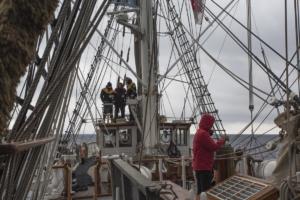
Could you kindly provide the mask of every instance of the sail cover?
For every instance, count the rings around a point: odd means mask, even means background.
[[[205,4],[206,0],[191,0],[192,7],[194,15],[195,21],[196,24],[200,24],[201,26],[202,22],[202,21],[204,13]]]

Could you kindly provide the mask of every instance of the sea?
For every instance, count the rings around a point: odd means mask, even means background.
[[[279,139],[279,135],[271,134],[260,135],[258,134],[250,135],[252,134],[244,134],[240,135],[232,134],[233,135],[228,135],[228,139],[227,144],[231,144],[232,147],[236,150],[240,149],[245,151],[248,155],[253,157],[254,158],[260,160],[264,160],[275,159],[279,148],[281,148],[279,144],[275,149],[270,151],[266,149],[266,144],[271,141],[275,141]],[[90,142],[95,142],[96,140],[96,135],[94,134],[79,134],[76,143],[81,144],[79,143],[85,142],[89,143]],[[194,135],[190,135],[190,146],[192,146],[193,140]]]

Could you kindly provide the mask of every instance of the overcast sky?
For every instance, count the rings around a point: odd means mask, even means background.
[[[225,126],[229,133],[235,133],[249,121],[250,117],[250,113],[248,109],[248,91],[236,84],[226,75],[217,68],[209,84],[209,88],[220,111],[220,114]],[[253,31],[260,37],[283,55],[285,50],[284,35],[284,0],[278,0],[270,1],[268,0],[252,0],[252,17]],[[234,44],[231,39],[227,38],[220,56],[220,60],[232,70],[247,80],[248,74],[248,63],[247,55],[241,51],[241,49]],[[263,46],[272,69],[279,77],[286,64],[267,48]],[[267,77],[255,64],[253,73],[254,79],[254,85],[269,93],[270,89]],[[219,29],[205,46],[213,55],[218,55],[221,44],[220,40],[224,38],[224,32]],[[289,10],[289,50],[290,54],[295,51],[293,15],[291,4]],[[240,1],[237,10],[233,12],[239,21],[246,22],[245,1]],[[234,21],[231,26],[231,30],[246,43],[246,31],[240,28]],[[207,57],[203,56],[203,73],[209,74],[213,65]],[[260,58],[262,58],[260,44],[257,40],[253,39],[253,52]],[[273,126],[273,119],[277,113],[273,112],[266,122],[265,130]],[[256,113],[262,102],[255,97],[255,111]],[[269,112],[271,108],[270,106],[267,110]],[[230,20],[226,23],[230,25]],[[211,4],[207,1],[209,6]],[[261,116],[266,115],[266,113]]]
[[[250,113],[248,107],[248,91],[238,84],[218,67],[204,53],[200,51],[200,59],[202,71],[207,83],[209,82],[209,90],[212,94],[212,97],[219,111],[221,118],[228,133],[237,133],[250,121]],[[285,50],[284,35],[284,0],[274,0],[270,6],[270,0],[252,0],[252,19],[253,31],[260,37],[283,55]],[[235,73],[246,80],[248,80],[248,57],[225,33],[221,28],[217,28],[216,30],[204,45],[205,49],[222,63]],[[254,64],[253,68],[254,78],[254,85],[267,92],[271,91],[267,75]],[[263,46],[272,70],[279,76],[284,68],[286,63],[267,48]],[[247,32],[236,23],[229,17],[225,18],[224,22],[233,32],[240,39],[246,44]],[[245,24],[246,20],[246,7],[245,0],[237,2],[231,11],[232,15]],[[295,52],[294,26],[293,15],[291,4],[289,4],[289,53]],[[273,111],[258,132],[262,133],[274,126],[273,120],[277,113]],[[260,42],[253,38],[253,51],[258,57],[262,59]],[[182,96],[182,91],[177,90],[178,86],[175,83],[173,89],[169,92],[175,96],[169,99],[176,100]],[[255,128],[270,111],[273,107],[267,107],[255,124]],[[208,0],[206,6],[216,14],[220,11],[212,2]],[[254,115],[263,102],[257,98],[254,98],[255,104]],[[224,7],[229,1],[217,1]],[[165,51],[161,51],[162,60],[166,59]],[[204,22],[202,29],[203,31],[209,22]],[[200,41],[203,41],[210,32],[209,30]],[[182,21],[186,20],[183,14]],[[166,46],[163,41],[161,46]],[[207,15],[210,21],[213,19]],[[212,29],[218,25],[214,24]],[[297,92],[296,88],[293,89]]]
[[[198,55],[201,65],[202,72],[207,83],[209,83],[209,90],[220,114],[220,116],[228,133],[238,133],[250,120],[250,113],[248,107],[248,91],[238,84],[216,65],[200,50]],[[285,50],[284,35],[284,0],[272,0],[271,5],[269,0],[252,0],[252,18],[253,32],[260,37],[283,55]],[[225,33],[221,28],[217,28],[204,44],[205,49],[227,67],[239,76],[248,81],[248,57]],[[183,86],[182,83],[172,82],[168,88],[167,93],[163,93],[163,99],[164,111],[161,113],[173,118],[173,112],[178,118],[182,111],[185,93],[183,87],[187,89],[187,85]],[[164,73],[169,62],[171,49],[170,40],[163,33],[159,41],[160,50],[159,54],[160,74]],[[267,75],[254,63],[253,69],[254,77],[254,85],[269,93],[270,87]],[[279,76],[286,65],[280,58],[263,45],[268,60],[273,71]],[[246,5],[245,0],[240,0],[230,9],[230,13],[240,21],[245,24],[246,20]],[[247,32],[229,17],[225,17],[224,22],[231,30],[236,35],[246,44]],[[293,9],[292,4],[289,4],[289,53],[295,52]],[[257,132],[262,133],[274,126],[273,119],[277,114],[274,110]],[[133,39],[129,37],[124,43],[123,37],[119,36],[117,40],[116,48],[122,48],[125,54]],[[261,48],[261,44],[257,39],[253,39],[253,52],[262,60]],[[269,112],[273,108],[269,105],[254,124],[254,129]],[[209,0],[207,0],[207,7],[217,15],[221,11]],[[188,20],[191,14],[183,11],[181,20],[187,28],[188,26]],[[132,76],[128,71],[115,65],[115,70],[121,73],[121,77],[126,73],[127,76]],[[262,104],[262,101],[255,97],[255,104],[254,115],[258,110]],[[201,44],[205,39],[218,24],[214,24],[200,40]],[[101,85],[103,88],[107,81],[116,81],[113,75],[108,75]],[[207,13],[208,20],[203,22],[202,31],[213,20]],[[160,32],[167,31],[165,23],[160,18]],[[196,38],[201,27],[197,25],[193,28],[193,32]],[[217,1],[224,7],[229,1],[229,0]],[[191,111],[186,105],[186,117],[190,117]],[[133,54],[130,59],[129,64],[134,67]],[[175,75],[180,69],[176,68],[169,75]],[[175,57],[171,56],[171,64],[175,61]],[[118,62],[118,58],[114,55],[115,62]],[[131,54],[133,51],[133,47],[131,47]],[[293,89],[297,92],[297,88]],[[94,51],[89,50],[89,53]],[[251,131],[247,130],[248,134]]]
[[[201,53],[202,67],[202,71],[207,81],[213,70],[214,72],[209,83],[209,89],[212,95],[228,133],[236,133],[250,121],[250,113],[248,107],[248,91],[243,88],[234,81],[218,67],[214,68],[215,65],[205,54]],[[252,17],[253,31],[260,37],[283,55],[285,47],[284,38],[284,1],[280,0],[273,0],[271,6],[269,0],[252,0]],[[248,79],[248,59],[246,54],[227,36],[222,50],[220,51],[225,35],[224,31],[218,28],[211,38],[203,45],[209,52],[217,58],[220,52],[219,61],[246,80]],[[267,76],[254,63],[254,85],[269,93],[270,89]],[[268,48],[264,47],[268,60],[273,70],[280,75],[285,66],[284,62],[278,58],[278,56],[271,52]],[[239,25],[229,19],[225,19],[225,24],[230,27],[233,32],[246,44],[246,38],[247,34],[245,30],[241,29]],[[246,6],[245,1],[240,1],[232,11],[231,13],[242,22],[246,22]],[[290,28],[289,35],[289,51],[294,53],[295,49],[293,24],[292,15],[293,17],[292,9],[289,9],[289,24]],[[278,114],[274,111],[264,124],[263,128],[258,131],[263,132],[274,125],[273,118]],[[257,40],[253,39],[253,52],[260,58],[262,58],[260,44]],[[255,108],[254,113],[257,112],[259,107],[263,103],[257,98],[255,98]],[[210,1],[207,1],[207,6],[218,14],[218,12]],[[268,107],[261,117],[255,124],[260,123],[261,119],[270,111],[271,107]],[[225,1],[219,1],[226,5]]]
[[[222,70],[204,53],[200,50],[197,57],[201,65],[201,70],[222,120],[227,133],[233,134],[237,133],[250,122],[250,113],[248,107],[248,91],[238,84]],[[260,37],[283,55],[285,54],[284,29],[284,0],[252,0],[252,18],[253,32]],[[248,57],[225,33],[221,28],[217,28],[213,33],[211,31],[218,25],[215,24],[201,37],[200,42],[208,52],[220,62],[242,78],[248,81]],[[161,113],[169,117],[179,117],[182,112],[185,92],[189,85],[176,82],[172,82],[167,88],[166,93],[162,93]],[[112,54],[111,58],[115,63],[109,62],[113,69],[107,69],[97,86],[98,93],[95,94],[97,106],[101,113],[101,102],[99,98],[100,89],[106,85],[107,81],[111,81],[115,85],[117,79],[114,71],[118,73],[123,77],[126,75],[132,77],[134,76],[125,68],[123,63],[120,68],[117,56]],[[159,45],[159,63],[160,67],[159,72],[161,75],[165,72],[169,62],[171,64],[177,59],[173,55],[170,59],[171,45],[170,40],[166,34],[160,34]],[[133,44],[134,38],[127,33],[131,32],[127,28],[124,38],[121,33],[117,36],[115,48],[123,51],[123,58],[126,58],[127,51],[130,47],[130,54],[129,65],[135,68]],[[81,69],[83,74],[87,74],[90,65],[95,55],[95,49],[100,43],[100,37],[96,34],[91,41],[91,45],[86,50],[80,60]],[[254,85],[269,93],[270,89],[268,77],[255,63],[253,67],[254,77]],[[284,61],[262,44],[272,70],[279,76],[282,72],[285,66]],[[295,44],[294,15],[292,1],[289,1],[288,23],[289,29],[289,52],[290,56],[296,49]],[[230,13],[240,21],[245,24],[246,20],[246,0],[236,0],[234,4],[230,8]],[[247,31],[227,16],[224,20],[224,24],[241,40],[246,44],[247,40]],[[274,110],[257,133],[262,133],[274,126],[273,119],[278,113]],[[185,6],[181,15],[181,19],[185,27],[189,28],[188,22],[192,15],[190,10],[186,11]],[[253,52],[262,60],[261,44],[258,40],[253,38]],[[254,128],[259,124],[272,109],[269,105],[254,124]],[[206,6],[216,15],[221,11],[209,0],[206,0]],[[76,99],[78,98],[80,90],[78,81],[74,84],[77,87],[71,100],[71,105],[75,105]],[[159,32],[167,32],[166,25],[163,19],[159,17]],[[83,126],[81,133],[90,133],[94,132],[91,124],[87,124]],[[254,115],[258,110],[262,104],[262,101],[255,97],[255,104]],[[187,104],[185,110],[185,115],[188,119],[191,115],[193,108]],[[200,25],[194,26],[191,28],[195,38],[199,35]],[[103,33],[109,16],[105,16],[105,18],[98,29]],[[206,12],[206,15],[209,21],[203,21],[202,31],[213,20]],[[178,66],[173,69],[168,76],[171,76],[177,73],[181,66]],[[223,7],[229,3],[229,0],[216,1]],[[93,106],[94,116],[99,117],[97,109]],[[182,0],[178,1],[179,4],[174,0],[176,6],[181,5]],[[74,106],[71,106],[70,111],[71,116]],[[297,93],[298,89],[294,86],[293,90]],[[186,0],[185,2],[189,6],[190,1]],[[102,62],[100,69],[104,67]],[[245,132],[250,133],[250,129]],[[203,43],[208,36],[210,37]],[[295,78],[294,74],[291,79]],[[122,33],[122,26],[120,30]]]

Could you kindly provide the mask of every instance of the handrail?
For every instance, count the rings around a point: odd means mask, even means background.
[[[56,139],[55,138],[54,136],[45,138],[40,139],[36,139],[31,141],[15,142],[5,143],[0,144],[0,155],[3,154],[12,154],[21,152],[26,151],[35,147],[37,147],[51,142]]]
[[[159,199],[161,186],[149,180],[145,177],[138,171],[126,162],[120,159],[110,160],[111,167],[112,179],[113,199],[125,200],[129,199],[136,200],[155,200]]]

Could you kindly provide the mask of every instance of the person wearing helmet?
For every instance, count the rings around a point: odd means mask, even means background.
[[[126,84],[127,88],[126,97],[129,99],[135,99],[137,96],[137,92],[135,82],[134,84],[130,78],[126,78]],[[130,117],[130,121],[133,121],[134,119],[131,108],[129,106]]]
[[[221,139],[216,142],[211,138],[212,133],[213,133],[212,129],[215,119],[212,115],[207,114],[203,114],[200,121],[198,129],[194,137],[193,142],[193,156],[192,165],[195,177],[195,181],[197,186],[197,191],[195,200],[200,200],[200,196],[201,192],[205,192],[211,187],[212,183],[213,174],[214,156],[214,152],[221,148],[225,144],[225,139]]]
[[[126,82],[127,90],[126,96],[131,99],[135,99],[137,96],[136,86],[135,83],[132,82],[132,79],[128,78],[126,78]]]
[[[112,120],[113,114],[112,115],[113,110],[114,92],[114,90],[112,89],[112,85],[111,82],[108,82],[105,88],[104,87],[101,91],[100,97],[103,103],[103,120],[105,121],[106,116],[109,116]]]

